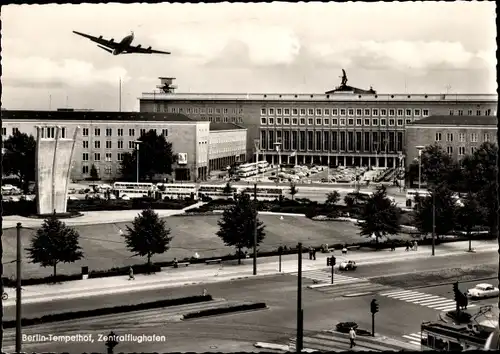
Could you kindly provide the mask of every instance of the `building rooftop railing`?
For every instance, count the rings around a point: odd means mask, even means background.
[[[155,91],[142,93],[141,100],[195,100],[248,101],[330,101],[410,101],[439,101],[443,102],[466,101],[497,102],[499,97],[495,94],[374,94],[355,94],[351,92],[339,92],[330,94],[318,93],[315,94],[265,93],[173,93],[167,94],[162,91]]]

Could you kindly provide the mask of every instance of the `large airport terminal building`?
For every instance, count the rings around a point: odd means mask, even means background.
[[[143,94],[140,98],[140,112],[101,112],[66,109],[55,111],[22,111],[2,110],[2,135],[4,139],[16,130],[35,135],[36,126],[48,127],[62,126],[67,137],[72,136],[75,127],[80,127],[72,176],[73,181],[89,178],[91,165],[95,165],[102,180],[113,180],[120,175],[120,163],[123,153],[134,149],[136,141],[142,132],[154,129],[172,143],[174,152],[183,155],[173,168],[175,181],[193,181],[206,180],[211,172],[223,170],[232,163],[254,160],[257,148],[261,159],[273,164],[281,162],[338,166],[398,167],[403,161],[408,165],[417,154],[416,146],[437,142],[456,158],[471,152],[484,141],[496,141],[497,95],[490,94],[379,94],[373,89],[365,90],[343,84],[335,89],[321,94],[282,94],[278,93],[260,94],[176,93],[172,87],[173,78],[162,78],[161,90]]]

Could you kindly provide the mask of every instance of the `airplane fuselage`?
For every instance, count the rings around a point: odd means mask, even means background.
[[[124,50],[124,48],[126,48],[130,46],[134,38],[134,36],[135,35],[131,34],[122,39],[119,44],[119,47],[113,50],[113,55],[117,55],[121,54]]]

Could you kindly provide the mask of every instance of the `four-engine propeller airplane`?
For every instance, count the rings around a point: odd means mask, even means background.
[[[72,32],[76,34],[84,37],[94,42],[98,43],[98,47],[114,55],[135,53],[152,54],[172,54],[169,52],[160,51],[151,49],[151,46],[147,48],[142,48],[141,45],[133,46],[131,44],[134,38],[134,34],[132,31],[130,35],[125,37],[119,42],[114,42],[114,39],[109,40],[103,39],[103,36],[95,37],[90,35],[75,31]]]

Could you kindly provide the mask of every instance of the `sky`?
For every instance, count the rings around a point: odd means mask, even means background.
[[[428,2],[323,3],[197,4],[121,4],[41,5],[2,5],[2,107],[8,109],[46,110],[60,108],[69,108],[113,111],[119,108],[119,82],[122,81],[122,111],[138,111],[138,99],[143,92],[152,92],[159,83],[158,77],[175,77],[179,93],[321,93],[339,86],[342,69],[346,70],[349,85],[365,89],[371,86],[380,93],[496,93],[496,19],[494,2]],[[172,52],[172,55],[131,54],[114,56],[98,48],[95,43],[73,34],[74,30],[117,41],[134,31],[135,38],[132,44]]]

